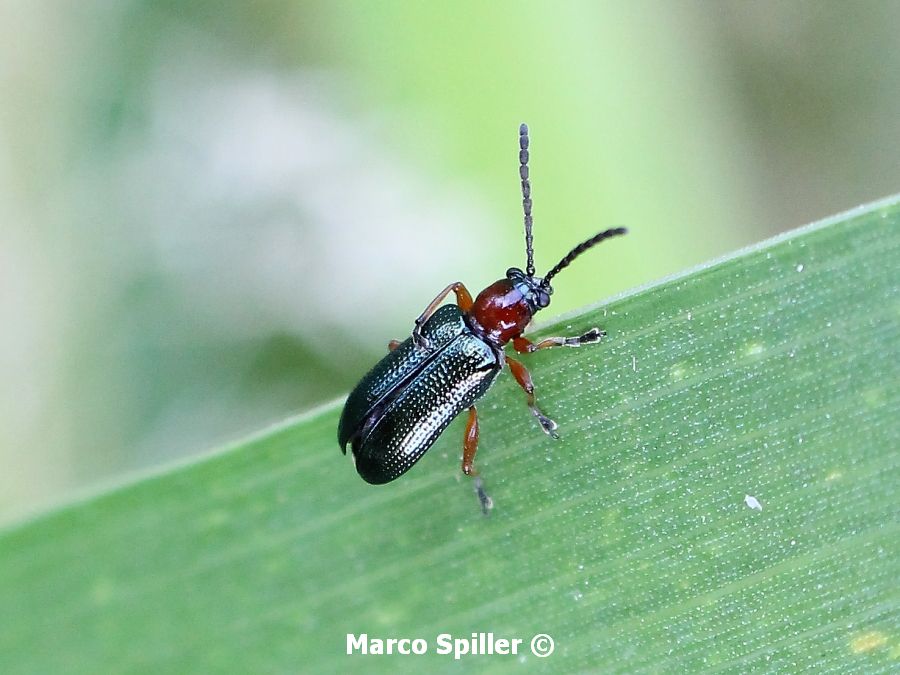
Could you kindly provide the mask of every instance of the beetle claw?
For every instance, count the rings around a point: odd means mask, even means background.
[[[554,439],[559,439],[559,434],[557,433],[558,425],[555,421],[545,416],[539,411],[535,409],[534,413],[538,420],[544,432]]]

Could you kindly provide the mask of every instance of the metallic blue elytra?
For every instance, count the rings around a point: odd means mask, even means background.
[[[349,442],[359,475],[369,483],[380,484],[396,479],[415,464],[459,413],[473,405],[487,390],[504,364],[504,352],[477,337],[467,325],[458,305],[443,305],[422,326],[421,334],[429,343],[426,348],[417,346],[412,336],[395,348],[365,376],[348,397],[338,428],[338,439],[344,453]]]

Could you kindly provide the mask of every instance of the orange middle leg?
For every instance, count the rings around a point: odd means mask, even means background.
[[[522,363],[507,356],[506,360],[512,373],[516,380],[525,392],[527,396],[527,404],[533,414],[538,420],[543,430],[549,435],[555,439],[560,438],[556,431],[558,427],[556,422],[546,416],[538,407],[535,402],[534,385],[530,374]]]

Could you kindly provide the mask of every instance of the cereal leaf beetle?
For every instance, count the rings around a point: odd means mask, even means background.
[[[605,333],[596,327],[577,337],[552,337],[534,343],[522,335],[535,313],[548,306],[553,292],[550,281],[582,253],[606,239],[627,233],[624,228],[607,229],[574,247],[542,278],[534,276],[531,190],[529,178],[529,138],[526,124],[519,128],[519,167],[523,204],[527,262],[525,270],[510,267],[505,277],[488,286],[474,300],[462,282],[453,282],[441,291],[416,320],[412,335],[403,342],[391,341],[388,353],[357,385],[347,399],[339,424],[338,440],[344,454],[349,443],[359,476],[371,484],[383,484],[398,478],[416,463],[457,415],[468,409],[463,445],[462,472],[475,478],[475,488],[485,514],[491,503],[473,466],[480,432],[475,403],[484,395],[505,363],[526,395],[526,403],[546,434],[558,439],[557,424],[537,407],[531,375],[521,362],[505,355],[504,346],[511,341],[517,353],[527,353],[554,346],[576,347],[599,342]],[[452,291],[456,297],[456,304],[440,304]]]

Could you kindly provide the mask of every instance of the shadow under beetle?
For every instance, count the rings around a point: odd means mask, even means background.
[[[398,478],[416,463],[460,412],[469,409],[463,444],[462,472],[475,478],[475,487],[484,513],[492,505],[473,466],[480,432],[475,403],[484,395],[505,363],[525,393],[527,405],[545,433],[557,439],[557,424],[537,407],[531,375],[521,362],[505,355],[503,347],[510,341],[518,354],[555,346],[575,347],[599,342],[605,333],[597,327],[578,337],[552,337],[533,343],[522,335],[535,313],[548,306],[553,292],[549,281],[583,252],[606,239],[627,233],[624,228],[608,229],[577,245],[542,278],[536,277],[533,259],[531,200],[528,164],[529,131],[524,123],[519,127],[519,155],[527,260],[526,269],[509,268],[506,277],[491,284],[474,299],[461,282],[454,282],[442,290],[417,318],[410,339],[389,342],[389,354],[367,373],[348,397],[339,423],[338,440],[343,452],[350,445],[358,474],[370,484],[383,484]],[[440,305],[449,292],[455,293],[456,304]]]

